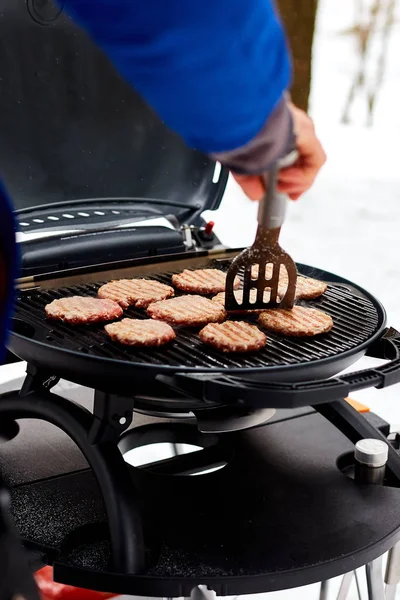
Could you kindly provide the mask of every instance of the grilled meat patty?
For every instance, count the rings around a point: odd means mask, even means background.
[[[249,352],[262,349],[266,345],[267,337],[255,326],[244,322],[234,321],[227,321],[220,324],[210,323],[200,331],[199,335],[201,340],[205,343],[215,347],[225,352]]]
[[[185,269],[183,272],[172,276],[172,284],[177,288],[188,293],[205,294],[215,294],[224,291],[226,286],[226,273],[216,269],[205,269],[193,270],[193,271]],[[235,278],[234,289],[238,289],[240,286],[240,282],[239,278]]]
[[[313,299],[318,297],[322,295],[326,292],[327,288],[327,284],[325,282],[321,281],[315,279],[298,276],[296,283],[295,299]]]
[[[146,311],[150,317],[178,325],[195,326],[201,326],[211,322],[222,322],[226,317],[226,310],[216,302],[197,295],[185,295],[151,304]]]
[[[61,320],[73,324],[85,324],[101,322],[113,320],[119,318],[123,313],[122,308],[114,301],[107,299],[101,299],[89,297],[74,296],[72,297],[67,297],[55,300],[45,306],[45,311],[48,318]]]
[[[106,298],[116,301],[121,307],[126,308],[132,305],[138,308],[147,308],[151,303],[165,299],[174,296],[174,292],[173,288],[157,281],[144,279],[122,279],[120,280],[112,281],[100,287],[98,291],[99,298]]]
[[[163,345],[175,339],[176,335],[171,326],[163,322],[150,319],[143,320],[139,319],[133,319],[125,318],[118,322],[112,323],[103,327],[113,341],[126,345],[133,346],[141,346],[154,347]]]
[[[295,306],[292,310],[274,309],[262,312],[258,318],[259,325],[266,329],[289,336],[313,336],[330,331],[333,326],[333,321],[331,317],[321,311],[311,308],[299,306]]]
[[[298,275],[296,285],[295,299],[314,299],[324,294],[327,289],[327,285],[325,282],[311,278],[305,277]],[[278,288],[278,292],[281,297],[285,295],[288,283],[288,277],[286,269],[282,268],[281,267]],[[258,275],[258,265],[253,265],[251,272],[252,279],[257,279]],[[272,265],[268,264],[266,267],[266,272],[265,276],[269,280],[272,276]]]

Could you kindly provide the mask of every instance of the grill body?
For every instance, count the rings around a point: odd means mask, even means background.
[[[306,341],[270,335],[266,350],[253,355],[224,355],[201,344],[196,330],[180,328],[176,342],[162,351],[126,349],[110,343],[101,326],[75,327],[46,320],[44,306],[55,298],[73,294],[95,295],[101,282],[124,277],[151,277],[168,284],[171,274],[185,268],[226,267],[236,251],[219,251],[157,260],[139,260],[26,279],[21,283],[9,348],[30,364],[22,389],[1,395],[1,416],[10,420],[42,419],[60,427],[77,444],[93,469],[49,478],[42,487],[40,482],[16,487],[12,502],[22,538],[51,554],[56,579],[69,584],[146,596],[187,596],[199,582],[210,586],[219,595],[266,592],[329,578],[374,559],[397,540],[398,530],[393,525],[393,510],[375,512],[376,502],[398,507],[399,454],[389,447],[388,486],[361,492],[366,527],[360,529],[351,511],[359,513],[360,490],[338,470],[337,457],[362,437],[386,438],[344,400],[348,390],[391,385],[400,379],[400,337],[397,331],[385,328],[385,313],[380,303],[367,292],[340,277],[298,264],[300,273],[328,281],[329,288],[323,299],[307,302],[331,314],[336,325],[330,333]],[[195,422],[177,424],[170,418],[140,427],[136,418],[130,431],[132,409],[145,411],[157,403],[164,410],[174,403],[182,413],[192,410],[199,426],[207,416],[225,413],[238,416],[255,405],[255,395],[261,406],[287,407],[311,405],[326,418],[308,414],[303,428],[285,412],[281,421],[240,431],[199,434]],[[156,463],[147,468],[127,467],[116,445],[123,451],[162,441],[193,443],[203,450]],[[51,391],[58,375],[94,389],[93,414]],[[367,352],[390,361],[386,366],[334,379],[319,381],[342,370]],[[219,463],[224,468],[192,478],[184,475]],[[55,502],[57,519],[48,518],[40,503]],[[51,527],[39,527],[40,538],[32,533],[39,514]],[[144,318],[146,313],[130,309],[126,315]],[[204,392],[208,383],[208,392],[221,388],[214,398]],[[229,384],[234,390],[234,400],[229,400]],[[327,544],[326,539],[336,539],[337,545]],[[108,535],[103,525],[107,515]],[[187,386],[178,387],[183,378]]]
[[[135,260],[131,265],[112,273],[85,273],[78,276],[59,277],[55,280],[43,280],[37,288],[21,291],[18,299],[10,345],[11,351],[30,363],[73,381],[103,390],[132,395],[165,376],[180,374],[210,377],[220,374],[263,381],[283,382],[322,379],[336,374],[356,361],[381,334],[385,325],[386,317],[382,305],[366,291],[345,280],[331,274],[302,265],[297,265],[301,273],[322,279],[329,283],[328,291],[322,298],[304,303],[325,311],[333,317],[335,325],[330,333],[310,339],[296,339],[268,333],[268,343],[263,351],[248,355],[224,354],[201,343],[196,328],[178,328],[176,342],[163,348],[141,350],[123,347],[112,342],[105,333],[102,325],[79,327],[45,319],[44,306],[56,298],[71,295],[96,295],[99,285],[113,277],[147,276],[169,284],[171,274],[185,268],[195,268],[221,265],[218,258],[207,256],[193,262],[190,257],[183,261],[170,261],[166,264],[141,265]],[[130,307],[123,316],[135,318],[146,318],[145,312]],[[247,317],[248,322],[254,321],[255,317]]]

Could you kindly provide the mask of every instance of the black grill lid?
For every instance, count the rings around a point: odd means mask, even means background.
[[[96,198],[156,198],[195,207],[191,213],[175,204],[167,211],[185,220],[195,220],[203,210],[218,208],[226,184],[227,172],[215,173],[215,163],[197,151],[187,148],[181,139],[167,129],[142,100],[117,74],[108,61],[81,30],[76,27],[53,0],[0,0],[0,170],[17,209],[63,201]]]

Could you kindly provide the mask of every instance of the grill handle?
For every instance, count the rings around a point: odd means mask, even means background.
[[[262,408],[293,408],[306,405],[317,405],[322,403],[333,402],[347,397],[351,392],[373,387],[381,389],[400,382],[400,333],[392,328],[388,328],[380,339],[368,349],[367,355],[377,358],[390,360],[382,366],[363,370],[330,379],[296,383],[260,382],[244,377],[226,376],[194,375],[177,375],[173,378],[162,377],[163,381],[172,387],[188,394],[192,393],[197,396],[200,388],[204,401],[208,403],[218,403],[222,401],[226,404],[239,402],[247,406]]]

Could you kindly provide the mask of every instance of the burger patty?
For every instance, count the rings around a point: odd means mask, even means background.
[[[265,347],[268,338],[255,326],[244,322],[234,321],[227,321],[221,324],[209,324],[200,331],[199,335],[201,340],[205,343],[215,347],[225,352],[247,352],[259,350]]]
[[[311,278],[306,278],[298,275],[296,286],[295,299],[313,299],[318,297],[322,295],[326,292],[327,288],[327,284],[325,282],[321,281]]]
[[[113,341],[126,345],[133,346],[149,347],[160,346],[169,342],[175,339],[176,335],[171,326],[163,322],[150,319],[143,320],[139,319],[133,319],[125,318],[118,322],[112,323],[103,327]]]
[[[150,305],[147,310],[148,315],[154,319],[159,319],[176,325],[199,326],[212,322],[222,322],[226,317],[226,310],[216,302],[197,295],[185,295],[182,296],[158,302]]]
[[[295,299],[314,299],[324,294],[327,289],[327,285],[325,282],[311,278],[305,277],[298,275],[296,285]],[[281,297],[285,296],[288,284],[288,277],[286,269],[282,268],[281,267],[278,288],[278,292]],[[257,279],[258,275],[258,265],[253,265],[251,272],[252,279]],[[266,267],[266,272],[265,276],[269,280],[272,276],[272,265],[268,264]]]
[[[202,269],[193,271],[185,269],[182,273],[178,274],[172,276],[172,284],[177,288],[185,292],[201,294],[215,294],[224,291],[226,286],[226,273],[216,269]],[[240,286],[240,280],[236,276],[234,283],[234,289],[238,289]]]
[[[225,292],[221,292],[211,299],[225,307]],[[255,314],[263,312],[266,309],[246,310],[235,309],[237,310],[227,311],[231,313],[239,312],[244,314],[251,313]],[[243,290],[235,290],[234,295],[239,304],[241,304],[243,300]],[[256,301],[257,297],[257,290],[251,288],[250,293],[250,300],[252,303]],[[269,303],[270,295],[270,291],[266,290],[264,293],[264,301]]]
[[[151,303],[165,299],[174,296],[174,292],[173,288],[157,281],[144,279],[123,279],[112,281],[100,287],[98,291],[98,296],[116,301],[121,307],[126,308],[132,305],[138,308],[147,308]]]
[[[87,324],[113,320],[118,318],[124,313],[119,304],[109,299],[101,299],[89,297],[74,296],[55,300],[45,306],[45,311],[48,318],[61,320],[73,324]]]
[[[327,332],[331,330],[333,326],[333,321],[331,317],[321,311],[311,308],[299,306],[295,306],[292,310],[274,309],[262,312],[258,318],[259,325],[266,329],[289,336],[313,336]]]

